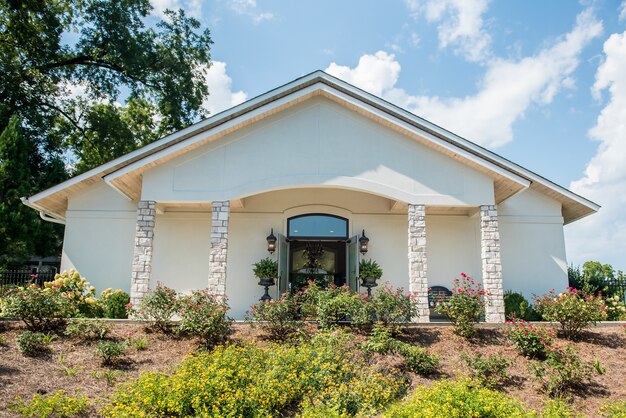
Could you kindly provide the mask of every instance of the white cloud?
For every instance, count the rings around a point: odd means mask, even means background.
[[[566,227],[569,259],[579,263],[590,260],[596,260],[613,264],[615,268],[626,268],[626,201],[626,32],[619,34],[612,34],[604,44],[605,59],[596,72],[596,80],[592,91],[597,98],[604,92],[608,92],[608,102],[599,115],[595,125],[589,132],[590,137],[599,142],[598,152],[588,163],[584,177],[571,183],[572,190],[594,201],[603,206],[598,213]]]
[[[258,24],[264,21],[268,21],[273,19],[274,17],[273,13],[269,12],[257,12],[257,4],[256,0],[228,0],[228,6],[237,14],[251,17],[254,24]]]
[[[445,48],[452,45],[456,54],[463,56],[469,61],[478,62],[488,59],[491,55],[491,37],[484,28],[483,14],[487,11],[490,0],[405,0],[406,5],[414,18],[423,15],[429,23],[438,23],[438,35],[440,48]]]
[[[152,14],[165,18],[165,10],[169,9],[175,11],[179,9],[183,9],[187,15],[199,19],[202,14],[202,0],[150,0],[153,7]]]
[[[242,91],[233,92],[231,89],[232,83],[232,79],[226,74],[226,63],[218,61],[213,61],[211,66],[206,73],[205,79],[209,90],[209,95],[202,104],[203,108],[213,115],[243,102],[247,99],[247,94]]]
[[[363,55],[354,69],[331,63],[326,71],[374,94],[382,97],[475,142],[488,147],[497,147],[513,140],[513,125],[532,103],[542,105],[550,103],[560,88],[573,88],[572,74],[578,65],[580,53],[586,44],[602,32],[602,24],[596,20],[590,12],[583,12],[578,16],[575,28],[558,41],[535,55],[518,60],[495,59],[490,61],[476,94],[459,98],[446,98],[411,95],[404,90],[396,87],[401,68],[394,55],[381,51],[373,55]]]
[[[621,21],[625,21],[626,19],[626,0],[623,0],[620,6],[619,20]]]

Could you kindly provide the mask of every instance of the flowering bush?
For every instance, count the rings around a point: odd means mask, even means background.
[[[509,377],[506,370],[511,363],[511,361],[508,357],[497,354],[491,354],[485,357],[479,352],[471,354],[462,353],[461,358],[467,365],[470,369],[470,374],[472,378],[478,381],[486,387],[491,388],[501,387]]]
[[[604,404],[601,408],[599,412],[601,416],[611,418],[622,418],[626,417],[626,400],[618,400],[614,401],[611,401]]]
[[[24,401],[18,396],[15,402],[11,405],[10,409],[24,417],[57,418],[74,417],[83,414],[91,407],[88,398],[83,395],[73,397],[67,396],[67,391],[60,390],[50,395],[35,394],[30,401]]]
[[[551,345],[554,334],[553,330],[548,328],[534,326],[523,320],[516,320],[512,321],[507,321],[507,325],[506,334],[509,340],[515,345],[517,349],[522,355],[533,358],[543,358],[547,352],[547,347]]]
[[[522,404],[510,396],[482,386],[478,382],[467,379],[466,380],[450,381],[443,380],[430,386],[419,386],[408,399],[389,408],[383,416],[397,418],[404,417],[419,418],[442,417],[460,418],[469,417],[522,417],[528,415]]]
[[[567,345],[563,351],[549,351],[545,361],[536,363],[532,366],[535,379],[539,381],[544,392],[552,397],[562,397],[568,393],[573,392],[577,389],[592,382],[593,366],[580,358],[574,348]]]
[[[179,301],[180,330],[184,333],[200,338],[205,348],[210,348],[226,341],[231,332],[232,320],[226,314],[229,308],[226,301],[218,301],[215,296],[209,293],[208,289],[193,291],[191,295],[182,296]]]
[[[158,282],[156,288],[148,292],[141,301],[137,307],[133,307],[133,314],[137,319],[146,321],[154,328],[162,332],[167,333],[171,331],[173,326],[173,318],[178,312],[178,297],[175,290],[162,285]]]
[[[64,327],[68,318],[73,314],[74,308],[66,297],[56,288],[47,288],[43,289],[35,285],[31,285],[27,287],[19,287],[11,290],[5,295],[3,312],[3,316],[18,319],[24,322],[28,330],[33,331],[50,331],[57,330]]]
[[[20,334],[19,334],[16,340],[18,350],[25,356],[33,357],[50,351],[49,346],[54,336],[44,334],[40,332],[34,332],[26,331]]]
[[[86,340],[92,340],[103,339],[107,336],[111,329],[111,325],[101,320],[94,320],[83,318],[77,318],[69,321],[64,332],[66,336],[77,337]]]
[[[321,289],[316,283],[310,283],[301,296],[303,303],[302,311],[305,316],[316,318],[319,322],[321,328],[326,329],[338,324],[340,322],[349,320],[352,325],[360,327],[371,325],[372,321],[372,313],[365,295],[351,292],[347,286],[337,287],[332,285],[327,289]]]
[[[125,292],[119,289],[114,290],[107,288],[101,294],[99,300],[102,310],[103,315],[105,318],[124,319],[128,317],[128,312],[127,307],[130,302],[130,296]]]
[[[481,289],[481,285],[477,283],[464,273],[461,273],[462,278],[454,280],[454,286],[452,289],[452,295],[448,299],[437,304],[435,308],[436,312],[445,315],[454,323],[454,332],[465,338],[469,338],[475,335],[476,330],[475,326],[479,321],[484,312],[485,302],[484,296],[488,294],[485,290]]]
[[[386,326],[403,322],[409,322],[414,314],[415,310],[415,304],[412,300],[409,294],[404,292],[404,289],[400,288],[394,291],[388,283],[383,288],[375,292],[372,296],[370,301],[376,320]]]
[[[607,311],[606,305],[601,296],[595,296],[568,286],[565,292],[556,295],[553,289],[549,294],[534,298],[537,310],[545,320],[559,323],[561,328],[560,331],[568,339],[576,338],[580,333],[584,329],[598,321],[606,319]]]
[[[287,292],[282,295],[276,300],[263,301],[253,306],[250,314],[250,319],[257,321],[261,321],[260,326],[263,330],[270,334],[271,338],[282,341],[299,330],[303,324],[299,319],[299,307],[294,297]]]
[[[626,307],[618,295],[613,295],[615,296],[605,298],[605,302],[607,309],[607,320],[612,321],[621,321],[626,320]]]
[[[44,288],[54,289],[60,292],[70,303],[74,310],[71,316],[96,317],[101,316],[101,310],[95,295],[95,288],[83,277],[75,270],[71,269],[60,274],[56,274],[54,280],[49,282],[44,282]]]
[[[333,336],[326,336],[313,342],[297,345],[273,345],[262,348],[249,345],[220,347],[211,352],[203,353],[187,358],[178,369],[169,375],[161,373],[145,373],[140,378],[122,384],[111,397],[109,404],[100,412],[106,417],[175,416],[233,416],[260,417],[293,415],[305,402],[309,407],[317,405],[336,410],[339,416],[373,416],[387,403],[404,393],[407,382],[396,373],[384,373],[377,371],[376,367],[368,365],[344,344],[333,342]]]

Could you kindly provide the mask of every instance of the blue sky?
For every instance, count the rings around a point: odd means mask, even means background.
[[[566,227],[567,260],[576,264],[592,259],[612,264],[616,268],[626,270],[626,0],[571,1],[559,0],[473,0],[337,1],[187,0],[152,0],[157,17],[165,8],[183,8],[212,31],[214,64],[206,78],[212,95],[204,105],[215,113],[320,68],[428,119],[604,206],[599,213]]]

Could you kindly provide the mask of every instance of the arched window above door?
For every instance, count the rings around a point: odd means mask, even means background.
[[[348,239],[348,220],[338,216],[326,214],[307,214],[293,217],[288,219],[287,228],[288,232],[287,236],[291,239]]]

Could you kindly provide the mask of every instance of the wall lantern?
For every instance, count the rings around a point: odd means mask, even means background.
[[[368,247],[369,239],[365,234],[364,230],[363,229],[362,235],[359,239],[359,243],[360,253],[363,255],[368,252]]]
[[[277,240],[276,235],[275,237],[273,233],[273,229],[272,227],[270,235],[266,237],[267,243],[267,249],[270,254],[274,253],[276,249],[276,244]]]

